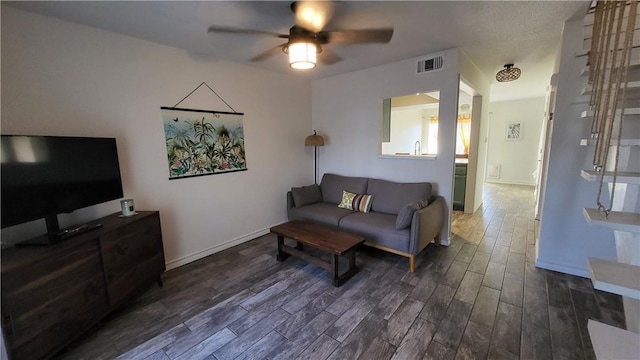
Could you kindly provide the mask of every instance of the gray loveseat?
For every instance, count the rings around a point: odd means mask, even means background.
[[[287,193],[287,208],[289,220],[299,220],[319,223],[364,236],[366,240],[365,245],[380,249],[409,258],[410,271],[415,272],[415,256],[419,253],[432,241],[439,245],[440,233],[444,220],[445,202],[443,197],[431,195],[431,183],[400,183],[370,178],[350,177],[333,174],[324,174],[321,184],[295,188]],[[370,212],[360,212],[338,207],[343,197],[343,191],[359,194],[373,195]]]

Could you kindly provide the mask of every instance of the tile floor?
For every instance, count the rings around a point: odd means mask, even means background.
[[[333,288],[325,271],[291,257],[281,264],[275,260],[275,236],[267,235],[165,273],[163,287],[153,286],[102,322],[56,358],[65,359],[292,359],[595,359],[586,328],[587,320],[591,318],[619,327],[625,327],[620,297],[594,290],[589,280],[536,268],[533,263],[536,225],[533,212],[534,202],[532,187],[486,184],[482,209],[473,215],[454,212],[451,246],[430,246],[419,256],[416,273],[408,273],[408,260],[367,247],[358,253],[359,273],[340,288]]]

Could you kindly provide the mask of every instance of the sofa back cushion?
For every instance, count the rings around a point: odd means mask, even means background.
[[[368,194],[374,195],[372,206],[372,211],[390,214],[398,214],[405,205],[418,200],[427,200],[431,198],[431,192],[432,188],[431,183],[424,182],[422,183],[400,183],[377,179],[369,179],[367,193]]]
[[[324,174],[320,185],[323,202],[331,203],[336,205],[341,202],[344,189],[345,190],[354,193],[361,194],[365,194],[367,189],[368,178],[354,177],[350,177],[333,174]]]
[[[320,187],[314,184],[309,186],[297,187],[291,188],[292,196],[294,200],[295,207],[299,207],[323,201],[322,198]]]

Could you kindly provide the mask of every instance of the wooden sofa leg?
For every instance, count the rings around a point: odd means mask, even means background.
[[[412,255],[410,256],[409,257],[409,264],[410,272],[415,272],[415,257],[416,256]]]
[[[439,234],[438,232],[434,238],[434,241],[435,245],[441,245],[441,240],[440,231]]]

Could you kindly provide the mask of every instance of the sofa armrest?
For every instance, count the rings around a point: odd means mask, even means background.
[[[295,206],[295,205],[291,190],[290,192],[289,190],[286,195],[287,205],[287,215],[289,220],[293,219],[292,218],[291,213],[291,208],[292,210]]]
[[[409,247],[410,253],[416,255],[421,251],[435,238],[436,243],[439,243],[440,235],[443,226],[445,210],[446,209],[444,197],[440,196],[436,196],[435,200],[426,207],[420,210],[415,212],[412,220],[411,231],[411,237]]]

